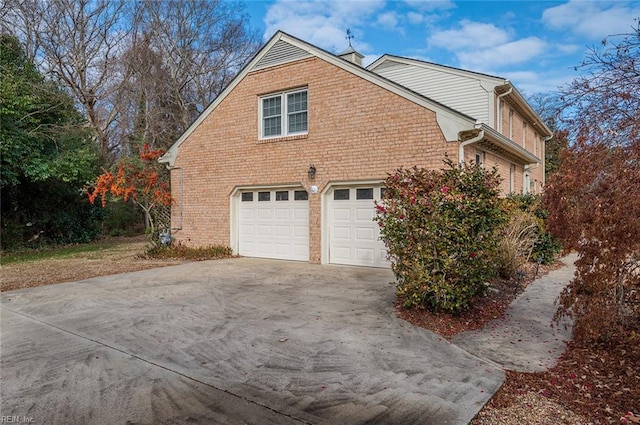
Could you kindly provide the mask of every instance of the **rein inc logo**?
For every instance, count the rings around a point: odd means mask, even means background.
[[[22,416],[6,416],[2,415],[4,416],[0,416],[0,423],[34,423],[34,419],[32,417]]]

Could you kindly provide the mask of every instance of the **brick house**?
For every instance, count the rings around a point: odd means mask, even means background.
[[[223,91],[160,160],[170,169],[172,194],[176,202],[172,211],[172,235],[180,242],[193,246],[220,244],[231,246],[235,253],[246,256],[328,263],[387,267],[385,247],[378,239],[378,228],[373,220],[375,201],[381,198],[383,180],[394,168],[416,166],[441,169],[445,155],[454,160],[472,160],[497,167],[504,179],[503,192],[539,192],[544,182],[544,140],[552,135],[509,80],[396,56],[383,56],[365,69],[361,64],[362,56],[350,48],[338,56],[282,32],[277,32]]]

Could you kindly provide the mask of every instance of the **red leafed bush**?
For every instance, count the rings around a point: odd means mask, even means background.
[[[633,344],[638,344],[640,325],[640,68],[640,27],[636,27],[632,33],[605,39],[603,51],[593,50],[582,66],[586,73],[564,90],[563,98],[567,106],[564,124],[570,135],[570,146],[563,152],[560,170],[551,177],[546,188],[546,206],[549,212],[548,223],[549,230],[562,241],[564,248],[578,251],[577,275],[561,296],[561,308],[558,314],[567,314],[575,318],[574,334],[577,342],[604,341],[621,336]]]

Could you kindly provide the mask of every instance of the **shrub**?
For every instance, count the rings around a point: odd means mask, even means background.
[[[531,252],[529,258],[533,260],[539,261],[543,264],[551,264],[555,260],[556,256],[561,250],[561,244],[546,230],[546,220],[548,216],[548,210],[543,207],[543,200],[540,195],[530,194],[510,194],[507,198],[505,207],[509,212],[518,209],[528,214],[531,218],[536,220],[537,224],[535,234],[535,241]]]
[[[497,243],[495,236],[496,229],[504,222],[504,214],[500,207],[499,190],[500,179],[496,169],[488,170],[476,165],[457,165],[446,159],[447,168],[440,171],[427,170],[422,168],[399,169],[386,179],[386,189],[383,201],[376,205],[377,213],[375,219],[380,227],[382,239],[386,244],[391,265],[397,281],[397,295],[403,299],[406,307],[418,306],[454,313],[458,313],[470,307],[473,298],[495,274],[493,258]]]
[[[149,248],[146,252],[146,258],[163,259],[180,259],[194,261],[199,261],[215,259],[228,258],[233,257],[233,253],[230,247],[219,245],[212,245],[204,247],[188,247],[180,243],[174,243],[168,246],[164,246],[160,245]]]
[[[503,207],[509,219],[496,236],[499,240],[496,256],[496,262],[500,276],[506,278],[513,278],[522,265],[531,260],[539,261],[544,264],[551,264],[560,250],[560,246],[546,230],[545,219],[548,214],[546,210],[542,208],[542,199],[539,195],[531,194],[511,194],[503,201]]]
[[[539,238],[539,220],[531,212],[518,209],[512,209],[507,212],[509,219],[499,232],[497,236],[498,242],[496,257],[496,261],[498,272],[501,277],[508,278],[514,277],[523,264],[529,261],[535,246]]]

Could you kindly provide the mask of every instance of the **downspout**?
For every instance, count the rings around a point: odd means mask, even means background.
[[[485,135],[484,130],[480,130],[478,134],[474,137],[470,139],[463,141],[460,140],[460,132],[458,137],[460,141],[459,150],[459,163],[461,164],[465,162],[464,159],[464,148],[469,145],[479,142],[483,140]]]
[[[502,123],[502,97],[504,97],[512,93],[514,87],[510,86],[510,88],[505,92],[497,96],[498,119],[497,125],[498,131],[498,132],[502,133],[503,128]],[[505,80],[505,84],[510,84],[509,80]]]
[[[182,230],[183,226],[183,213],[184,197],[183,174],[183,167],[177,167],[171,166],[168,162],[165,166],[170,172],[174,170],[179,170],[180,188],[180,200],[179,209],[180,215],[179,226],[175,228],[172,227],[171,230],[177,231]]]

